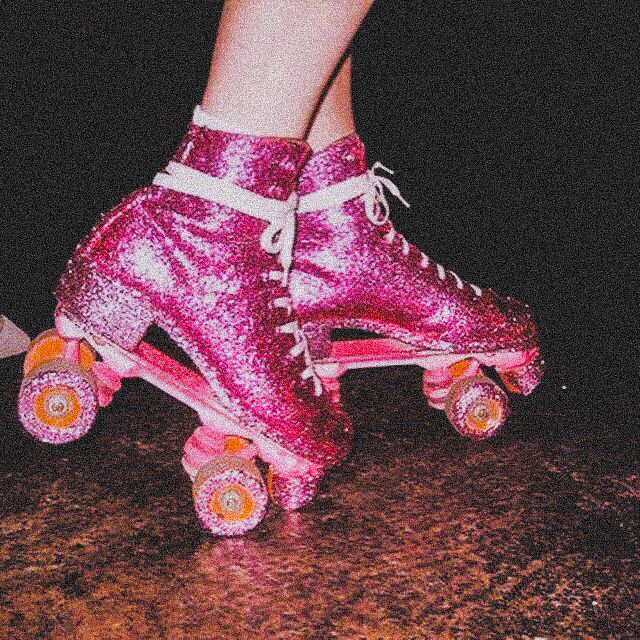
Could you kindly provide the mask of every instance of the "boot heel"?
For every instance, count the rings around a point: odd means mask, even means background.
[[[65,316],[81,325],[84,329],[92,334],[105,338],[127,350],[133,350],[142,339],[147,329],[154,322],[154,313],[146,298],[132,287],[124,285],[114,279],[104,277],[96,273],[85,272],[81,274],[67,273],[61,280],[56,293],[58,301],[56,316]]]

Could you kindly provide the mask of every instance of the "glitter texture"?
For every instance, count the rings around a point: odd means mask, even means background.
[[[27,431],[38,440],[51,444],[64,444],[77,440],[86,434],[92,426],[97,415],[98,403],[96,389],[89,376],[84,372],[60,360],[56,360],[37,369],[23,380],[19,396],[18,412],[22,423]],[[78,416],[72,424],[63,428],[43,423],[39,418],[35,407],[37,398],[44,394],[58,388],[74,395],[77,400],[80,410]]]
[[[234,209],[155,185],[134,192],[104,217],[80,244],[57,288],[58,312],[68,316],[91,333],[101,335],[128,349],[135,347],[152,321],[160,327],[186,352],[228,408],[243,424],[324,469],[342,459],[350,445],[351,429],[347,416],[332,405],[326,395],[315,397],[311,383],[300,378],[304,361],[289,354],[294,340],[276,328],[291,319],[284,309],[274,307],[273,300],[287,293],[280,283],[269,279],[269,272],[280,268],[276,257],[260,249],[260,238],[268,223]],[[304,142],[275,138],[264,138],[210,130],[192,123],[173,160],[277,201],[289,198],[295,186],[297,176],[309,152]]]
[[[269,492],[272,498],[283,510],[290,511],[296,510],[300,508],[311,501],[316,495],[321,478],[320,474],[315,476],[311,474],[307,474],[303,476],[285,476],[276,473],[270,470],[268,485],[269,485]]]
[[[509,413],[507,396],[498,385],[483,375],[478,375],[460,382],[452,390],[445,409],[450,422],[459,433],[465,437],[478,441],[493,437],[504,425]]]
[[[479,296],[467,282],[460,289],[454,276],[447,272],[445,280],[440,279],[436,265],[432,260],[423,269],[420,251],[411,245],[405,255],[399,233],[391,243],[387,240],[392,230],[391,223],[375,226],[365,214],[364,195],[325,209],[301,213],[298,217],[298,232],[295,255],[295,269],[291,278],[291,288],[297,315],[302,324],[315,358],[327,357],[330,349],[330,331],[334,328],[357,328],[400,340],[418,348],[463,354],[504,350],[523,351],[537,348],[537,329],[532,314],[526,305],[485,288]],[[299,180],[298,193],[303,196],[365,173],[367,169],[364,146],[355,133],[315,153],[304,168]],[[522,378],[522,390],[529,393],[542,377],[542,367],[538,357]],[[514,375],[514,386],[520,386],[519,375]]]
[[[215,534],[227,536],[241,535],[254,528],[263,519],[268,503],[268,496],[261,482],[251,474],[241,469],[230,468],[218,473],[214,471],[203,480],[197,479],[193,489],[195,511],[203,527]],[[226,520],[222,518],[211,509],[211,501],[215,493],[233,485],[237,485],[241,487],[251,496],[254,506],[250,514],[244,519]]]

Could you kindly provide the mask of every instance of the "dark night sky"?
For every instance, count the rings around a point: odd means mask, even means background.
[[[637,383],[637,342],[630,315],[637,310],[636,262],[631,259],[638,200],[638,41],[640,10],[635,2],[591,3],[561,2],[389,2],[378,1],[354,44],[356,111],[360,132],[368,146],[370,163],[378,159],[396,170],[395,180],[413,207],[394,207],[395,224],[421,249],[472,282],[524,299],[534,308],[543,326],[553,385],[567,384],[579,395],[600,379],[612,390]],[[34,334],[48,327],[54,302],[50,292],[74,246],[101,213],[134,188],[147,183],[171,153],[203,88],[214,34],[217,2],[189,2],[190,14],[183,15],[184,2],[56,2],[6,0],[2,8],[4,74],[0,117],[2,178],[2,309]]]

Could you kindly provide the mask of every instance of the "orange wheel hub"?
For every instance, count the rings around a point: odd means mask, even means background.
[[[267,490],[270,497],[275,501],[274,478],[274,470],[270,465],[267,472],[266,482]]]
[[[59,385],[43,389],[36,397],[34,401],[34,411],[37,419],[43,424],[47,426],[59,429],[65,429],[70,427],[75,424],[81,412],[81,407],[80,402],[76,393],[73,389],[66,386]]]
[[[247,519],[255,509],[255,502],[251,494],[245,486],[237,483],[230,483],[218,489],[212,496],[209,505],[210,511],[225,521],[239,521]]]
[[[469,429],[478,433],[482,433],[493,426],[499,420],[501,412],[500,404],[495,399],[482,399],[470,407],[465,420],[466,424]]]

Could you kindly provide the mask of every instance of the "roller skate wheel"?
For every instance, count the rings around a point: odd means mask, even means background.
[[[449,392],[445,405],[445,412],[453,427],[463,436],[476,440],[483,440],[496,434],[504,424],[508,415],[508,398],[504,391],[495,383],[484,375],[462,380],[454,384]]]
[[[227,536],[240,535],[254,528],[263,518],[266,511],[268,499],[262,478],[254,463],[235,456],[224,454],[217,456],[198,472],[193,487],[194,502],[196,513],[203,526],[214,534]]]
[[[51,362],[57,359],[64,359],[66,340],[58,335],[54,329],[50,329],[37,336],[32,342],[25,357],[23,368],[23,375],[26,377],[37,367],[47,362]],[[95,352],[87,342],[81,341],[79,351],[79,366],[88,371],[91,369],[95,361]]]
[[[209,509],[219,517],[228,521],[237,521],[246,520],[255,508],[255,502],[246,487],[239,483],[228,483],[219,489],[212,495],[209,505]]]
[[[19,396],[19,416],[25,429],[38,440],[53,444],[64,444],[78,439],[87,433],[94,421],[97,413],[98,404],[96,386],[90,374],[82,368],[60,360],[47,362],[37,367],[23,380]]]

